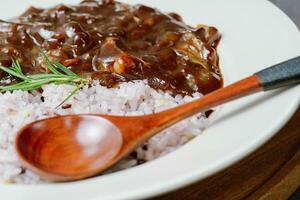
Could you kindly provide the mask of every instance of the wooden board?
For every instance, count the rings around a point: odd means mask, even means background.
[[[286,199],[295,192],[298,187],[300,187],[300,107],[297,112],[281,131],[267,143],[249,156],[227,169],[211,177],[185,188],[179,190],[153,199],[154,200],[212,200],[239,200],[243,199],[256,200],[282,200]]]

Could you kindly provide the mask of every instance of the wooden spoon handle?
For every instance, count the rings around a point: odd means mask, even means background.
[[[158,125],[163,129],[179,121],[195,114],[201,112],[205,111],[217,106],[236,99],[258,92],[263,90],[265,91],[285,86],[292,85],[296,84],[300,82],[300,57],[298,57],[285,62],[284,62],[268,68],[257,73],[247,78],[237,82],[228,86],[215,91],[197,100],[166,111],[158,114],[161,120]]]
[[[198,100],[193,101],[189,103],[182,105],[158,114],[163,120],[160,122],[166,121],[164,122],[170,121],[174,124],[183,119],[193,115],[200,112],[206,111],[217,106],[236,99],[258,92],[263,90],[261,83],[257,76],[254,75],[247,78],[230,85],[221,89],[215,91],[209,94],[204,96]]]

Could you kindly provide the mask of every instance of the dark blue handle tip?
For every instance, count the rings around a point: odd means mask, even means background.
[[[300,56],[295,58],[279,64],[273,66],[256,73],[255,74],[259,79],[261,82],[264,91],[275,89],[286,86],[293,85],[300,83]]]

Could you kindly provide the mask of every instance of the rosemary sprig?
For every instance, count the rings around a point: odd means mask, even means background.
[[[77,86],[76,87],[62,102],[55,108],[57,108],[61,106],[65,103],[77,93],[84,85],[82,84]]]
[[[26,75],[22,72],[22,68],[20,62],[16,59],[12,59],[12,66],[8,68],[0,65],[0,70],[1,70],[14,77],[20,80],[20,82],[12,85],[4,86],[0,86],[0,92],[13,91],[15,90],[30,91],[36,90],[47,84],[53,83],[58,85],[61,84],[70,84],[76,86],[76,87],[63,101],[58,107],[62,105],[75,95],[81,88],[89,83],[89,81],[80,77],[69,69],[60,63],[55,61],[51,61],[44,52],[40,49],[41,54],[46,65],[50,72],[49,74],[40,74]]]

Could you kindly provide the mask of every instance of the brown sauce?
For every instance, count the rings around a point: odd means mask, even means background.
[[[12,58],[17,58],[21,62],[24,72],[28,74],[48,72],[38,51],[38,47],[42,48],[50,58],[60,62],[82,76],[87,76],[100,81],[103,86],[113,87],[121,82],[146,79],[151,87],[176,94],[190,94],[194,92],[208,93],[222,87],[222,78],[219,68],[218,56],[216,49],[221,37],[216,28],[204,26],[193,28],[185,24],[179,15],[174,13],[164,14],[155,9],[141,5],[132,6],[109,0],[98,1],[86,0],[75,6],[60,5],[50,9],[39,9],[32,7],[16,19],[18,23],[24,23],[29,25],[11,25],[1,24],[0,41],[0,64],[7,67],[11,65]],[[1,84],[9,84],[12,78],[3,73],[0,73]]]

